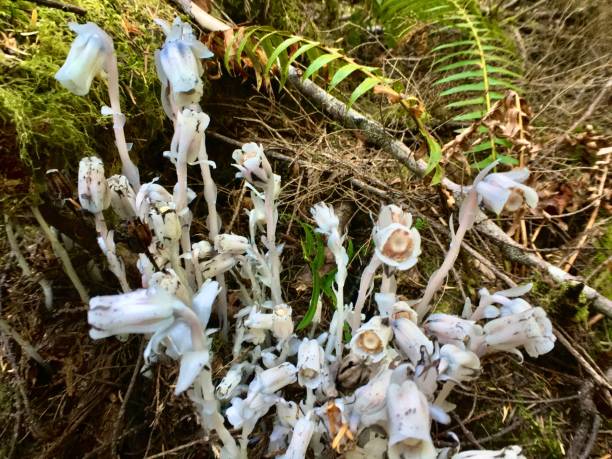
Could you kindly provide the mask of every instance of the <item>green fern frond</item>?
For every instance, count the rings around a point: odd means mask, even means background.
[[[377,13],[391,42],[401,42],[416,26],[429,25],[438,35],[453,37],[452,41],[442,43],[432,49],[434,74],[441,74],[433,84],[442,88],[441,97],[450,99],[445,107],[456,112],[452,120],[459,123],[468,123],[479,119],[490,110],[496,100],[500,99],[505,91],[509,89],[519,92],[516,81],[520,79],[520,70],[517,66],[514,52],[501,32],[482,14],[477,0],[380,0]],[[490,161],[497,158],[497,150],[505,146],[491,136],[488,142],[480,144],[479,148],[470,153],[482,155],[483,151],[491,153],[483,161]],[[482,166],[481,160],[475,165]]]
[[[314,80],[327,87],[328,91],[336,90],[340,84],[347,81],[351,76],[355,76],[356,85],[348,98],[348,107],[352,106],[357,100],[378,86],[390,88],[394,87],[393,81],[383,76],[382,72],[379,68],[360,64],[338,49],[327,47],[321,42],[283,32],[268,27],[253,26],[235,29],[232,38],[223,44],[223,65],[230,74],[238,72],[244,74],[250,70],[254,73],[257,87],[271,87],[271,77],[277,76],[281,90],[286,83],[290,66],[296,66],[302,70],[302,78]]]

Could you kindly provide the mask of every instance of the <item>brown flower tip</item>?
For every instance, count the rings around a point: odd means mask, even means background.
[[[384,346],[382,341],[378,335],[374,332],[370,330],[366,330],[358,336],[357,340],[357,344],[361,350],[369,354],[376,354],[382,351]]]
[[[414,245],[411,235],[408,231],[401,229],[397,229],[389,236],[382,249],[382,254],[395,261],[402,261],[408,258],[412,253]]]

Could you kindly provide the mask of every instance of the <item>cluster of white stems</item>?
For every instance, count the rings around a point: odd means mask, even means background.
[[[554,341],[551,324],[542,308],[532,306],[521,297],[529,291],[529,285],[492,294],[482,288],[478,307],[473,311],[468,303],[460,316],[430,312],[433,295],[441,288],[481,202],[495,212],[538,203],[536,191],[522,184],[529,174],[526,169],[490,174],[485,169],[466,190],[447,256],[439,270],[431,276],[422,298],[408,302],[397,293],[395,272],[414,268],[421,253],[421,239],[410,214],[393,204],[381,208],[372,235],[374,253],[363,273],[355,305],[344,296],[348,262],[344,234],[333,208],[321,202],[311,209],[317,231],[323,235],[337,267],[333,288],[337,306],[326,332],[299,337],[294,328],[294,315],[281,287],[281,246],[276,239],[281,178],[274,173],[261,145],[247,143],[232,156],[251,198],[252,208],[248,212],[249,235],[226,234],[216,208],[216,187],[212,177],[215,164],[208,159],[204,135],[210,119],[198,105],[203,92],[201,59],[213,56],[195,37],[190,26],[176,19],[172,25],[159,21],[167,39],[156,55],[164,109],[175,127],[170,149],[163,153],[176,168],[177,181],[171,191],[154,181],[141,184],[123,135],[124,118],[119,107],[116,59],[111,38],[94,24],[70,25],[78,35],[57,78],[67,88],[80,96],[87,93],[94,77],[102,71],[107,73],[111,105],[102,111],[113,116],[123,174],[105,177],[103,162],[94,156],[80,160],[78,194],[82,207],[94,215],[99,244],[124,293],[91,298],[89,305],[90,336],[94,339],[130,334],[146,334],[145,370],[162,358],[176,360],[181,364],[175,394],[187,393],[205,430],[220,439],[222,458],[246,458],[249,437],[263,416],[273,416],[273,429],[269,434],[268,454],[281,458],[304,458],[310,449],[316,457],[330,449],[349,458],[488,458],[522,458],[521,447],[514,446],[498,451],[458,451],[436,448],[431,435],[432,422],[447,423],[454,406],[448,399],[453,388],[478,378],[482,357],[495,352],[520,353],[522,347],[532,358],[552,350]],[[110,209],[121,219],[150,229],[146,252],[139,254],[140,286],[129,285],[123,260],[116,253],[112,229],[108,230],[104,215]],[[207,237],[194,241],[190,230],[193,217],[189,205],[195,195],[186,182],[188,166],[200,166],[207,209]],[[212,380],[211,334],[231,344],[232,362],[221,380]],[[233,317],[227,317],[226,275],[231,275],[242,305]],[[219,329],[209,328],[212,311],[217,311]],[[362,313],[371,296],[375,302],[374,313]],[[313,321],[320,325],[321,310]]]

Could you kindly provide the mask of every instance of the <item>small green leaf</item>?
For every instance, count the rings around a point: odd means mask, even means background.
[[[308,67],[302,76],[302,80],[305,80],[318,71],[324,66],[337,59],[343,56],[337,53],[331,53],[329,54],[324,54],[315,59]]]
[[[478,120],[482,118],[484,116],[486,112],[484,111],[473,111],[471,112],[470,112],[455,116],[451,119],[454,121],[460,121],[458,122],[469,121]]]
[[[286,39],[278,46],[270,56],[267,64],[265,70],[266,73],[270,72],[272,67],[281,53],[282,53],[288,48],[299,41],[303,38],[297,36],[293,36]]]
[[[347,106],[350,108],[359,98],[370,90],[375,86],[381,82],[381,79],[376,77],[368,77],[358,85],[351,95]]]
[[[333,89],[345,79],[353,72],[361,67],[359,64],[354,63],[350,63],[343,66],[339,69],[335,73],[329,85],[328,90],[329,92]]]
[[[465,71],[458,73],[450,75],[434,82],[433,85],[438,85],[459,80],[470,78],[482,78],[483,74],[483,70],[472,70],[468,71]]]
[[[454,102],[450,103],[445,106],[447,108],[459,108],[468,106],[479,105],[484,105],[485,103],[485,98],[483,97],[477,97],[475,98],[467,99]]]
[[[303,54],[312,49],[320,45],[318,42],[310,42],[310,41],[302,45],[290,56],[281,74],[281,86],[284,86],[287,78],[290,66]]]

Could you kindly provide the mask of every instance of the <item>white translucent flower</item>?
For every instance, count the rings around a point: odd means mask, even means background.
[[[74,94],[82,96],[88,93],[94,77],[100,74],[104,68],[107,58],[114,52],[113,41],[100,27],[93,23],[79,24],[71,22],[68,27],[78,35],[72,44],[65,62],[54,77],[67,89]]]
[[[245,326],[255,329],[271,330],[275,337],[280,340],[287,339],[293,332],[294,325],[292,319],[292,310],[287,304],[282,304],[275,306],[272,313],[260,313],[254,307],[245,322]]]
[[[522,312],[532,307],[528,302],[519,297],[528,293],[532,287],[532,283],[523,285],[490,294],[486,287],[479,290],[480,301],[477,308],[472,315],[471,320],[479,320],[483,318],[497,318],[500,314],[503,316]],[[497,307],[493,305],[497,304],[501,306],[501,310]]]
[[[389,266],[402,270],[407,270],[415,265],[421,252],[421,242],[420,235],[417,229],[412,227],[412,216],[395,205],[388,205],[381,209],[377,223],[374,228],[373,233],[373,239],[375,243],[375,254],[382,262]]]
[[[220,400],[228,400],[232,398],[237,394],[243,378],[243,374],[249,364],[245,362],[232,365],[226,374],[216,387],[215,394]]]
[[[211,314],[212,308],[219,291],[219,282],[209,279],[207,279],[195,294],[192,301],[192,308],[198,317],[204,328],[207,327]]]
[[[236,398],[232,399],[231,406],[227,409],[225,414],[227,419],[234,428],[242,428],[246,425],[252,426],[263,416],[280,400],[280,397],[259,392],[249,395],[246,399]]]
[[[318,231],[325,234],[329,234],[337,230],[339,226],[339,220],[332,206],[322,202],[321,202],[314,205],[310,210],[310,211],[317,226]]]
[[[390,309],[390,316],[392,320],[402,318],[407,319],[415,323],[418,323],[418,316],[416,312],[412,307],[410,302],[402,301],[397,301],[399,302],[394,302]]]
[[[136,195],[135,206],[138,217],[143,221],[148,222],[150,207],[157,203],[166,203],[172,201],[173,197],[165,188],[153,181],[153,182],[142,184]]]
[[[203,262],[199,263],[199,267],[204,278],[212,278],[224,273],[228,271],[236,265],[238,261],[236,257],[231,254],[224,253],[215,256],[212,258]]]
[[[461,452],[453,455],[451,459],[527,459],[522,453],[522,448],[515,445],[504,448],[501,450],[474,450]]]
[[[180,220],[175,210],[174,203],[170,202],[168,203],[158,202],[149,210],[149,222],[152,227],[157,240],[164,244],[168,244],[178,243],[181,237],[182,232],[182,228]]]
[[[387,391],[390,384],[393,371],[389,369],[385,369],[369,381],[366,385],[362,386],[355,390],[355,401],[351,417],[351,429],[357,431],[359,426],[366,427],[376,424],[381,424],[385,422],[387,418],[386,403],[387,405]]]
[[[136,262],[136,266],[141,275],[141,287],[148,288],[150,280],[155,272],[155,268],[149,259],[145,254],[142,253],[138,255],[138,261]]]
[[[312,412],[309,412],[299,419],[295,425],[288,448],[284,455],[280,456],[283,459],[302,459],[306,457],[306,453],[315,430],[316,424],[313,419]]]
[[[449,379],[456,382],[470,381],[476,378],[480,373],[481,367],[479,358],[475,353],[461,348],[452,344],[446,344],[440,348],[439,354],[440,360],[438,367],[440,375],[439,380],[445,380]]]
[[[175,296],[185,304],[191,304],[191,295],[185,286],[181,282],[176,272],[172,269],[163,269],[165,270],[155,272],[149,280],[149,286],[152,287],[164,290],[170,294]]]
[[[517,348],[522,346],[530,356],[534,358],[551,351],[557,338],[553,334],[552,325],[545,312],[541,307],[535,307],[522,312],[495,319],[487,323],[483,327],[487,353],[498,351],[512,352],[521,355]]]
[[[192,244],[192,254],[194,262],[210,257],[213,253],[213,248],[211,244],[207,240],[203,240]]]
[[[391,325],[394,335],[394,339],[401,352],[406,355],[413,365],[416,365],[421,358],[422,347],[430,355],[433,351],[433,344],[423,333],[416,323],[409,319],[401,317],[391,320]]]
[[[297,368],[291,363],[286,362],[274,367],[263,371],[257,374],[249,390],[256,390],[266,394],[273,394],[284,387],[297,381]]]
[[[210,118],[207,114],[203,112],[186,108],[178,112],[176,121],[174,134],[171,143],[170,151],[164,152],[164,156],[169,158],[173,163],[180,162],[190,164],[194,164],[197,162],[200,149],[204,140],[205,131],[210,122]]]
[[[91,326],[89,334],[94,339],[104,338],[115,335],[134,333],[142,334],[155,332],[171,325],[174,320],[173,313],[173,307],[176,300],[162,290],[140,289],[132,292],[117,295],[99,296],[89,299],[88,322]]]
[[[239,171],[236,175],[237,178],[245,178],[248,182],[253,184],[262,183],[266,183],[273,178],[273,174],[271,168],[265,155],[262,146],[255,143],[245,143],[241,149],[234,150],[232,157],[235,162],[234,167],[237,167]]]
[[[313,339],[304,338],[299,347],[297,364],[298,372],[298,381],[300,385],[312,389],[316,389],[321,384],[322,378],[322,369],[324,365],[324,352],[317,340]]]
[[[287,401],[282,398],[276,406],[277,417],[281,425],[293,428],[297,422],[300,413],[300,409],[296,402],[291,401]]]
[[[179,373],[175,389],[175,395],[179,395],[190,387],[206,365],[209,363],[209,352],[205,350],[199,351],[190,351],[186,352],[181,356]]]
[[[383,324],[381,316],[374,316],[368,322],[364,324],[356,331],[351,340],[350,345],[351,351],[359,357],[375,363],[383,359],[388,343],[393,335],[391,328]]]
[[[157,19],[156,21],[162,28],[166,35],[166,40],[161,50],[155,51],[155,61],[158,75],[162,85],[162,103],[167,115],[172,119],[174,113],[189,105],[198,103],[203,93],[203,85],[201,77],[203,73],[203,69],[200,59],[209,58],[213,56],[209,49],[198,40],[189,24],[183,22],[177,17],[171,26],[164,21]]]
[[[431,424],[431,419],[428,402],[424,394],[420,392],[417,386],[413,381],[407,380],[400,384],[393,383],[389,385],[387,396],[390,403],[387,403],[389,443],[389,457],[411,457],[423,459],[436,459],[436,451],[430,434]]]
[[[81,159],[79,164],[78,181],[78,196],[81,206],[86,210],[94,214],[100,213],[107,209],[111,201],[111,196],[108,189],[108,185],[104,173],[104,166],[100,158],[94,156]]]
[[[114,212],[123,220],[130,220],[136,217],[135,202],[135,193],[126,176],[120,175],[113,175],[107,179],[107,183],[110,196],[110,205]]]
[[[427,334],[436,337],[441,344],[453,344],[460,347],[464,347],[471,340],[482,335],[482,327],[478,325],[472,320],[461,319],[460,317],[453,315],[441,313],[436,313],[430,315],[424,323],[423,328]]]
[[[499,215],[504,209],[513,212],[521,208],[525,201],[530,208],[535,208],[538,203],[538,197],[537,193],[534,189],[522,184],[529,178],[529,169],[523,168],[501,173],[493,173],[488,175],[476,185],[480,200],[484,202],[485,206],[494,212]]]
[[[215,237],[214,243],[214,247],[218,252],[223,253],[240,254],[244,254],[251,245],[246,237],[233,234],[220,234]]]

